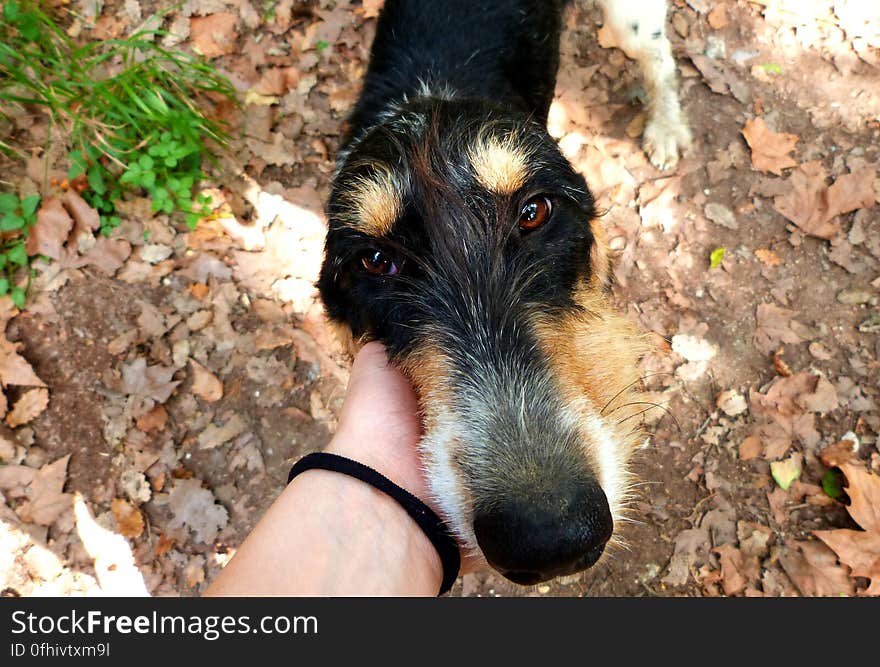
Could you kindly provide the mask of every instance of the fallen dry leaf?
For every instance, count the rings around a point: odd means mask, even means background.
[[[759,248],[754,251],[755,256],[765,265],[771,267],[776,267],[781,265],[782,261],[777,253],[769,249],[765,249]]]
[[[50,525],[67,510],[71,508],[73,495],[62,491],[67,479],[67,466],[71,455],[67,455],[53,462],[42,466],[27,489],[28,500],[18,511],[19,516],[26,522],[46,526]]]
[[[771,475],[781,489],[788,490],[791,485],[800,475],[802,471],[803,461],[803,457],[800,453],[796,453],[787,459],[780,461],[772,461],[770,464]]]
[[[126,500],[120,498],[112,499],[111,505],[111,509],[117,521],[121,534],[125,537],[134,539],[140,537],[144,529],[144,522],[143,517],[140,511]]]
[[[850,567],[852,577],[863,577],[870,580],[870,586],[860,593],[866,595],[880,595],[880,476],[869,473],[859,465],[851,463],[842,463],[840,467],[846,477],[847,482],[846,489],[851,502],[846,508],[852,518],[863,530],[859,531],[846,529],[823,531],[814,531],[814,534],[836,553],[841,563]]]
[[[712,550],[718,555],[722,570],[721,582],[725,595],[730,596],[742,593],[750,581],[757,579],[760,572],[760,564],[758,558],[748,557],[739,549],[730,544],[724,544]]]
[[[802,394],[795,399],[799,405],[808,412],[825,413],[832,411],[838,408],[838,398],[836,388],[824,377],[818,376],[816,387],[812,392]]]
[[[751,149],[752,167],[757,170],[782,175],[784,169],[797,166],[797,162],[788,154],[795,149],[798,139],[798,135],[787,133],[777,133],[770,130],[762,117],[747,120],[743,128],[742,133]]]
[[[364,18],[374,18],[378,17],[380,10],[384,4],[384,0],[363,0],[362,5],[362,9]]]
[[[94,246],[85,253],[73,264],[77,267],[93,266],[108,276],[113,276],[131,255],[131,244],[123,239],[111,239],[102,235],[97,238]]]
[[[18,354],[16,344],[8,341],[4,336],[0,334],[0,382],[5,387],[10,385],[46,387],[45,383],[37,376],[28,362]]]
[[[841,176],[829,187],[826,182],[827,174],[823,166],[815,160],[801,165],[792,173],[787,182],[790,186],[790,191],[774,198],[774,208],[792,222],[806,234],[827,240],[834,239],[840,232],[840,223],[836,218],[840,215],[858,209],[872,206],[875,200],[874,188],[875,172],[869,168]]]
[[[218,426],[212,423],[208,425],[205,429],[198,437],[198,441],[200,449],[212,449],[222,445],[239,436],[247,430],[247,424],[239,415],[235,414],[230,417],[224,425]]]
[[[162,502],[168,505],[173,515],[168,527],[173,529],[185,527],[192,531],[196,540],[203,543],[209,544],[213,542],[220,530],[228,524],[228,512],[223,506],[216,503],[213,493],[209,490],[202,487],[201,481],[197,479],[177,479],[168,495],[160,497]]]
[[[843,464],[848,462],[855,457],[854,441],[850,439],[844,438],[837,442],[829,445],[820,451],[820,459],[827,468],[839,467]]]
[[[223,384],[217,377],[206,368],[193,359],[190,359],[190,363],[193,369],[194,378],[192,388],[193,393],[208,402],[214,402],[223,397]]]
[[[690,58],[711,90],[716,93],[724,95],[730,94],[740,102],[744,104],[749,103],[751,97],[749,87],[741,79],[734,66],[707,56],[698,54],[691,54]]]
[[[728,21],[725,3],[718,3],[709,13],[707,16],[707,21],[712,28],[716,30],[720,29],[726,26]]]
[[[773,352],[782,344],[793,344],[802,342],[802,338],[790,328],[790,323],[796,312],[791,310],[779,307],[773,304],[762,303],[757,306],[757,325],[754,336],[754,344],[761,353],[767,355]]]
[[[803,596],[845,596],[852,595],[854,589],[846,568],[839,565],[835,553],[823,544],[815,542],[799,542],[795,541],[788,544],[780,555],[779,560],[785,571]]]
[[[75,190],[71,189],[64,193],[62,200],[64,206],[73,218],[75,223],[72,235],[74,242],[82,236],[93,237],[93,233],[99,229],[100,225],[100,217],[98,211],[90,206],[82,198]]]
[[[129,403],[131,415],[136,419],[153,409],[157,403],[161,404],[168,400],[180,381],[171,379],[178,368],[174,366],[169,367],[158,365],[148,366],[145,358],[139,357],[122,367],[121,379],[115,380],[108,378],[110,388],[131,397]]]
[[[43,412],[48,405],[49,399],[49,394],[48,389],[42,388],[37,388],[25,392],[14,405],[13,408],[6,417],[6,421],[7,425],[13,428],[29,422]]]
[[[37,212],[37,221],[30,229],[26,244],[26,250],[29,255],[41,254],[56,260],[61,259],[62,249],[73,226],[74,222],[57,197],[51,197],[45,201]]]
[[[190,18],[190,39],[194,49],[207,58],[213,58],[232,53],[236,50],[237,34],[235,30],[237,15],[230,13],[217,13],[206,16]]]
[[[164,429],[169,415],[163,405],[156,405],[153,409],[139,417],[136,421],[136,425],[139,430],[146,432]]]
[[[749,436],[740,444],[739,451],[740,460],[749,460],[758,457],[762,450],[762,444],[761,439],[755,436]]]

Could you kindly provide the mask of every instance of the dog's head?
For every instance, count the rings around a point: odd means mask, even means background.
[[[484,102],[422,98],[400,106],[350,144],[340,163],[329,203],[330,224],[319,286],[329,317],[356,341],[379,339],[418,390],[426,433],[421,445],[434,498],[463,544],[480,551],[494,568],[517,583],[530,584],[590,567],[599,559],[625,509],[628,486],[627,462],[638,431],[634,427],[639,335],[608,305],[609,260],[589,190],[543,127],[523,114],[504,112]]]

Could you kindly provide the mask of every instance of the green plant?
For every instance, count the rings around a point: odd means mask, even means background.
[[[107,235],[119,222],[115,206],[126,191],[147,193],[155,211],[183,214],[191,228],[208,210],[205,197],[194,197],[193,190],[204,176],[202,166],[204,159],[213,159],[211,146],[224,146],[229,139],[224,123],[208,117],[197,103],[209,104],[209,98],[222,104],[236,99],[231,83],[208,64],[195,56],[162,48],[156,40],[167,33],[160,31],[142,31],[125,38],[77,45],[34,0],[19,0],[5,3],[0,20],[0,104],[43,107],[50,121],[50,140],[58,134],[69,148],[69,179],[86,178],[83,198],[101,214],[101,231]]]
[[[8,193],[0,193],[0,296],[9,294],[18,309],[24,306],[26,292],[24,288],[14,285],[14,274],[19,268],[28,266],[30,260],[25,245],[29,227],[36,222],[36,213],[40,200],[40,195],[31,195],[21,199],[16,195]]]

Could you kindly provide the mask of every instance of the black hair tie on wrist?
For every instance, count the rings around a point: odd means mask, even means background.
[[[393,482],[374,469],[348,458],[325,452],[316,452],[304,456],[291,468],[288,478],[288,484],[299,474],[311,469],[322,469],[341,473],[359,479],[396,500],[419,526],[434,546],[439,556],[443,569],[443,578],[438,596],[442,595],[450,590],[456,579],[460,570],[461,560],[457,542],[439,516],[417,497]]]

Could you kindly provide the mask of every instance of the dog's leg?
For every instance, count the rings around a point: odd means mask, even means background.
[[[666,0],[600,0],[605,16],[602,39],[603,45],[616,46],[640,64],[649,98],[648,116],[643,136],[643,147],[651,162],[660,169],[672,168],[677,164],[680,154],[690,146],[692,137],[679,102],[675,64],[665,29],[667,5]]]

